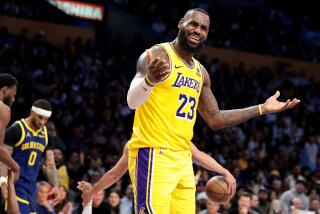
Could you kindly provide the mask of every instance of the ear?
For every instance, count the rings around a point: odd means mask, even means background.
[[[181,30],[184,20],[185,19],[181,18],[178,24],[178,29]]]

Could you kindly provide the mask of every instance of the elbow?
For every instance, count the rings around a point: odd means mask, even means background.
[[[209,126],[212,130],[217,131],[225,127],[218,121],[214,120],[211,120],[213,121],[209,123]]]
[[[131,98],[129,92],[127,96],[127,101],[128,107],[132,110],[134,110],[138,107],[134,100],[133,99],[131,95]]]

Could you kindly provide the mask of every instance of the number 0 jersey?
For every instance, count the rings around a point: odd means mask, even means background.
[[[5,143],[14,146],[12,154],[13,158],[17,163],[20,167],[20,179],[16,182],[21,183],[33,183],[37,181],[37,179],[39,168],[39,164],[44,151],[48,144],[48,136],[46,127],[44,126],[40,129],[36,131],[33,130],[29,127],[24,119],[20,120],[21,121],[16,121],[13,127],[19,126],[21,130],[20,131],[20,136],[17,136],[15,142],[10,142],[6,136]],[[11,127],[7,130],[9,131]],[[8,138],[10,135],[8,133]]]
[[[203,83],[203,75],[201,65],[197,60],[193,58],[193,67],[188,66],[178,54],[170,43],[159,44],[166,52],[169,57],[171,72],[167,79],[155,86],[147,100],[140,106],[136,109],[134,118],[133,133],[129,143],[129,149],[146,148],[146,147],[155,148],[163,148],[175,151],[188,150],[192,149],[191,141],[193,134],[193,129],[196,119],[198,102]]]

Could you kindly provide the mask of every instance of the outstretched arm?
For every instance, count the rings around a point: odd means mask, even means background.
[[[240,109],[226,110],[219,110],[217,102],[211,90],[211,81],[208,73],[203,67],[204,81],[203,86],[199,100],[199,104],[198,108],[199,112],[204,119],[207,123],[213,130],[217,130],[223,128],[233,126],[246,121],[256,116],[269,113],[273,113],[280,112],[292,108],[298,104],[301,101],[297,99],[289,100],[289,99],[285,102],[281,102],[276,99],[281,95],[278,90],[274,95],[267,99],[265,103],[258,105]]]
[[[123,153],[121,157],[115,166],[103,175],[103,176],[93,187],[91,191],[91,194],[93,194],[105,189],[109,188],[111,186],[116,182],[124,175],[128,168],[128,151],[127,144],[124,148]],[[82,182],[78,182],[78,188],[83,191],[84,190],[88,189],[92,185],[84,181],[80,181]]]
[[[211,171],[217,172],[217,173],[222,175],[225,179],[228,184],[229,192],[232,196],[235,193],[236,189],[236,181],[233,175],[226,169],[220,165],[217,161],[207,154],[199,150],[198,149],[193,143],[192,152],[192,157],[195,162],[199,165],[208,170]]]

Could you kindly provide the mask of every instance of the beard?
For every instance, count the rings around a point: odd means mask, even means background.
[[[178,42],[184,50],[192,53],[196,53],[202,49],[206,41],[207,40],[200,41],[198,45],[194,46],[191,46],[188,42],[186,32],[185,32],[182,30],[181,29],[178,33]]]
[[[3,103],[7,105],[11,108],[13,103],[13,101],[11,97],[12,96],[5,96],[3,102]]]

